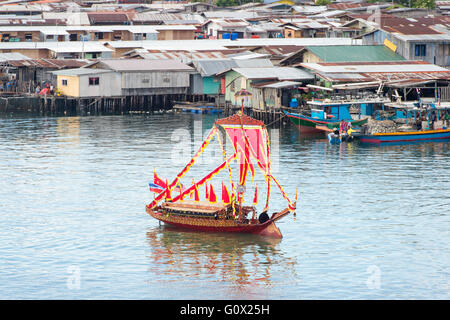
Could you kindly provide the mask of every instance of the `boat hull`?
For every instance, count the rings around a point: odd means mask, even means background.
[[[370,143],[377,144],[384,143],[407,142],[418,142],[437,141],[441,140],[450,139],[450,129],[443,129],[439,130],[430,130],[411,132],[402,132],[386,133],[382,133],[370,135],[362,135],[357,137],[361,142],[366,143]]]
[[[334,128],[338,128],[341,122],[340,121],[324,120],[315,119],[310,117],[299,114],[287,113],[287,117],[291,120],[291,122],[297,126],[300,132],[309,133],[317,133],[330,132]],[[363,119],[355,120],[349,120],[352,126],[359,126],[367,122],[368,118]]]
[[[299,114],[292,114],[288,113],[287,116],[291,121],[294,125],[296,125],[300,132],[307,133],[318,133],[323,132],[323,131],[316,128],[316,125],[322,125],[326,123],[326,122],[315,121],[310,119],[309,118]]]
[[[241,223],[235,220],[227,220],[219,219],[217,220],[209,218],[194,218],[172,215],[168,215],[146,207],[146,212],[156,219],[172,226],[185,229],[204,232],[218,232],[241,233],[247,233],[276,238],[282,238],[282,234],[275,224],[275,220],[281,217],[272,218],[263,223]]]

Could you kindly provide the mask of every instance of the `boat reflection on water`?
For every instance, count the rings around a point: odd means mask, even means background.
[[[274,272],[279,276],[285,277],[287,272],[294,278],[296,258],[286,257],[282,254],[279,248],[280,239],[249,234],[205,233],[193,232],[164,225],[149,230],[146,235],[150,248],[151,272],[158,276],[164,276],[165,280],[170,279],[174,281],[202,279],[206,278],[212,282],[224,282],[241,291],[250,287],[261,286],[270,286],[273,279]]]

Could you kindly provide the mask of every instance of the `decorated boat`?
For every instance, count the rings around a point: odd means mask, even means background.
[[[154,200],[146,206],[146,212],[156,219],[167,224],[187,229],[208,232],[218,232],[249,233],[278,238],[283,236],[274,222],[295,211],[298,193],[296,193],[295,200],[291,201],[278,181],[271,172],[270,151],[270,144],[267,130],[263,122],[252,118],[240,112],[232,116],[216,120],[210,132],[198,150],[190,161],[170,183],[160,178],[154,172],[154,180],[150,187],[151,191],[156,192]],[[223,154],[223,162],[218,166],[196,182],[192,181],[190,186],[181,185],[181,180],[192,167],[213,139],[217,140]],[[264,176],[266,191],[265,205],[259,216],[255,207],[258,202],[258,187],[255,185],[252,206],[245,203],[248,176],[252,175],[252,182],[257,170]],[[286,208],[273,212],[269,217],[269,207],[272,183],[276,186],[287,203]],[[219,202],[211,180],[223,170],[228,171],[227,182],[221,181],[222,198]],[[224,132],[232,146],[232,154],[228,156],[221,132]],[[205,186],[205,200],[200,200],[200,194],[199,190],[200,186]],[[239,174],[234,174],[233,168],[235,163],[239,169]],[[172,192],[177,192],[177,196],[172,196]]]
[[[364,134],[356,136],[361,142],[366,143],[380,144],[383,143],[420,142],[450,140],[450,129],[440,129],[436,130],[424,130],[405,132],[378,133],[374,133],[369,135],[364,135]]]

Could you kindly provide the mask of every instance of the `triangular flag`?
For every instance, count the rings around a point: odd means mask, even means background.
[[[210,203],[215,203],[217,202],[217,198],[212,184],[210,184],[210,188],[209,199]]]
[[[197,186],[194,182],[194,200],[197,202],[201,201],[200,200],[199,195],[199,191]]]
[[[167,185],[161,178],[160,179],[156,172],[154,168],[154,184],[161,186],[161,187],[166,188],[166,184]]]
[[[256,185],[255,189],[255,193],[253,201],[253,205],[257,205],[258,201],[258,188]]]
[[[230,204],[231,202],[230,195],[228,190],[225,184],[224,185],[222,181],[222,202],[225,204]]]
[[[182,185],[179,181],[178,183],[180,195],[180,200],[183,201],[183,197],[184,198]]]
[[[166,192],[166,201],[168,201],[172,200],[171,194],[170,187],[167,180],[166,181],[166,187],[167,185],[166,189],[167,187]]]
[[[205,196],[206,200],[209,200],[209,196],[208,185],[209,184],[205,183]]]

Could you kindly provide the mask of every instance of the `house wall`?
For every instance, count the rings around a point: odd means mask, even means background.
[[[450,66],[450,44],[435,42],[423,42],[417,41],[419,42],[409,42],[409,47],[407,52],[410,57],[406,59],[415,60],[421,60],[441,66]],[[416,45],[426,45],[426,56],[416,56],[415,51]]]
[[[385,39],[389,40],[397,46],[397,53],[408,60],[421,60],[441,66],[450,66],[450,44],[437,41],[435,42],[426,42],[414,41],[408,42],[402,41],[381,30],[378,30],[363,37],[363,44],[368,45],[378,44],[383,44]],[[426,44],[426,56],[415,56],[415,46],[419,44]]]
[[[194,39],[194,30],[156,30],[160,33],[157,34],[157,39],[160,40],[190,40]]]
[[[215,95],[219,94],[220,84],[220,79],[219,79],[212,77],[204,77],[203,80],[203,93],[206,94]]]
[[[167,71],[163,72],[161,71],[154,71],[150,72],[122,72],[121,81],[123,89],[142,88],[171,88],[190,87],[189,72],[185,72]]]
[[[225,90],[225,100],[230,102],[233,104],[231,105],[242,106],[242,98],[234,96],[236,92],[242,89],[242,76],[238,73],[234,71],[230,71],[226,73],[225,80],[226,89]],[[244,106],[252,106],[252,97],[248,97],[244,99]],[[251,86],[252,80],[245,80],[246,85],[246,89],[250,92],[252,92],[252,88]]]
[[[58,91],[59,91],[64,95],[74,97],[79,97],[80,90],[79,85],[79,78],[76,76],[68,76],[58,75],[57,78],[57,83],[56,87]],[[67,80],[67,84],[65,87],[62,83],[62,80]]]
[[[301,30],[295,30],[287,28],[285,28],[284,31],[284,37],[287,38],[302,38],[302,34]]]
[[[121,84],[120,73],[111,72],[109,73],[105,73],[85,75],[80,76],[80,81],[79,85],[81,97],[94,97],[101,96],[105,97],[120,96],[122,95],[121,88]],[[99,77],[99,85],[89,85],[89,77]]]
[[[190,79],[190,93],[193,94],[203,94],[204,91],[203,80],[200,74],[196,73],[198,74],[191,74]]]
[[[20,53],[27,56],[32,59],[45,58],[50,58],[48,49],[0,49],[0,52],[5,53],[11,52],[15,52]]]
[[[316,63],[323,62],[318,56],[309,51],[305,51],[305,53],[303,55],[303,61],[301,62],[308,63]]]
[[[276,109],[280,109],[281,105],[281,92],[279,92],[279,89],[273,88],[253,88],[252,105],[253,109],[264,111],[267,111]]]
[[[110,73],[105,73],[75,76],[57,75],[57,89],[64,95],[74,97],[104,97],[121,96],[121,87],[120,74],[112,72]],[[99,80],[99,85],[89,85],[89,78],[98,76]],[[62,80],[67,80],[67,86],[62,85]]]

